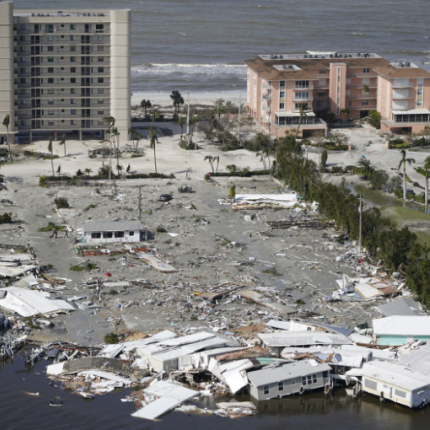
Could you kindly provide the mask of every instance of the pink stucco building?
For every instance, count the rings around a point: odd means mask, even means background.
[[[309,52],[305,54],[261,55],[244,62],[248,65],[247,84],[247,103],[250,114],[266,127],[269,133],[278,137],[284,136],[286,131],[298,128],[300,105],[306,102],[308,109],[300,127],[300,134],[307,137],[317,131],[327,131],[327,123],[321,118],[326,118],[329,111],[343,120],[365,118],[371,109],[375,109],[382,114],[381,130],[389,132],[422,132],[426,126],[430,126],[430,73],[407,61],[393,63],[374,53]]]

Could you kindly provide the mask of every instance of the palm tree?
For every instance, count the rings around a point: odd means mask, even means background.
[[[402,166],[403,168],[403,198],[406,202],[406,163],[410,165],[410,164],[415,163],[415,159],[410,158],[406,158],[406,150],[402,150],[400,151],[401,155],[401,159],[399,163],[398,170],[400,170]]]
[[[366,157],[359,159],[358,166],[354,168],[354,173],[359,175],[363,177],[364,179],[368,179],[374,174],[375,170],[375,169],[371,164],[370,159],[369,161]]]
[[[304,117],[307,117],[307,113],[306,113],[309,109],[309,107],[307,103],[306,102],[302,102],[299,106],[299,114],[300,114],[298,126],[296,130],[295,137],[296,140]]]
[[[181,135],[180,139],[182,142],[183,138],[183,128],[185,124],[186,126],[187,121],[186,117],[182,116],[178,116],[177,124],[181,127]]]
[[[344,109],[341,109],[340,113],[341,115],[345,115],[345,119],[347,119],[350,113],[350,109],[346,108],[342,108]],[[345,120],[344,122],[346,122]]]
[[[156,120],[160,118],[160,116],[159,112],[155,109],[152,109],[150,113],[152,121],[151,126],[152,128],[152,126],[155,121]]]
[[[83,171],[85,172],[87,177],[89,177],[91,172],[92,172],[92,169],[88,168],[87,168]]]
[[[428,156],[424,161],[424,165],[421,169],[421,167],[416,168],[415,170],[419,173],[425,177],[426,184],[425,189],[425,208],[427,211],[428,201],[428,180],[430,176],[430,156]]]
[[[181,92],[174,90],[176,91],[172,91],[172,93],[170,96],[170,97],[173,101],[173,105],[175,109],[175,114],[178,114],[179,112],[179,107],[184,104],[184,100],[180,93]]]
[[[226,113],[227,112],[227,108],[226,108],[224,99],[218,99],[213,103],[215,104],[214,113],[218,118],[217,123],[217,131],[219,135],[220,126],[222,124],[220,123],[221,115]]]
[[[60,140],[59,145],[64,145],[64,157],[66,157],[66,134],[63,134],[61,141]]]
[[[55,175],[53,160],[53,151],[52,140],[52,136],[50,136],[49,139],[48,150],[51,154],[51,163],[52,173],[54,177]]]
[[[110,146],[109,151],[109,164],[108,177],[109,181],[111,180],[112,162],[111,164],[112,152],[112,140],[114,132],[115,120],[114,116],[103,117],[103,121],[107,124],[108,128],[107,127],[106,133],[109,134],[109,142]]]
[[[151,125],[149,133],[150,144],[150,147],[153,147],[154,155],[154,159],[155,171],[156,175],[158,173],[157,169],[156,156],[156,143],[158,143],[158,138],[155,131]]]
[[[214,166],[214,160],[215,162],[217,158],[219,163],[219,157],[214,157],[210,155],[207,156],[205,156],[204,161],[208,160],[209,164],[210,164],[212,173],[216,172],[215,171]]]
[[[147,113],[147,109],[152,107],[150,100],[144,100],[146,99],[142,100],[140,105],[144,110],[144,115],[146,118]]]
[[[6,128],[7,132],[7,139],[9,156],[9,160],[11,160],[12,159],[11,152],[9,137],[9,132],[10,118],[10,114],[6,114],[4,120],[3,119],[3,124]]]

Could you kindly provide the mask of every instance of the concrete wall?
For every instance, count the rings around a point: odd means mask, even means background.
[[[116,126],[120,134],[120,140],[128,140],[128,131],[131,126],[131,115],[130,111],[131,97],[130,74],[130,28],[131,10],[119,10],[117,11],[111,11],[111,104],[111,114],[116,120]]]
[[[0,2],[0,122],[2,123],[6,114],[10,114],[10,121],[9,130],[11,133],[15,132],[15,112],[14,79],[14,48],[13,25],[13,4],[10,2]],[[0,135],[6,135],[6,128],[0,123]]]

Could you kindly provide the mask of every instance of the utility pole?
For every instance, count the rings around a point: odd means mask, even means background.
[[[110,146],[109,163],[109,170],[108,177],[109,183],[111,180],[111,175],[112,165],[111,161],[112,157],[112,138],[111,133],[109,133],[110,139],[109,137]]]
[[[361,253],[362,245],[362,203],[363,199],[360,194],[359,197],[359,253]]]
[[[142,213],[141,206],[141,196],[142,198],[141,191],[141,186],[139,186],[139,220],[141,223],[141,217]]]
[[[189,128],[190,114],[190,107],[189,92],[188,95],[187,112],[187,143],[189,146],[190,140]]]
[[[241,130],[240,131],[241,122],[240,124],[241,107],[241,98],[239,98],[238,113],[238,141],[240,146],[240,136]]]

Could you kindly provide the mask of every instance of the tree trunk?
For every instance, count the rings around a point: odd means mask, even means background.
[[[156,175],[158,173],[157,170],[156,155],[156,151],[155,144],[156,146],[155,141],[153,147],[154,155],[154,159],[155,171]]]
[[[403,171],[404,169],[403,182],[403,197],[406,202],[406,174],[405,165]]]
[[[428,199],[428,177],[426,177],[426,181],[425,196],[425,210],[427,213]]]
[[[7,138],[8,146],[9,156],[9,160],[12,160],[11,151],[9,137],[9,127],[7,127]]]
[[[51,151],[51,163],[52,173],[54,177],[55,175],[54,167],[53,158],[53,154]]]

